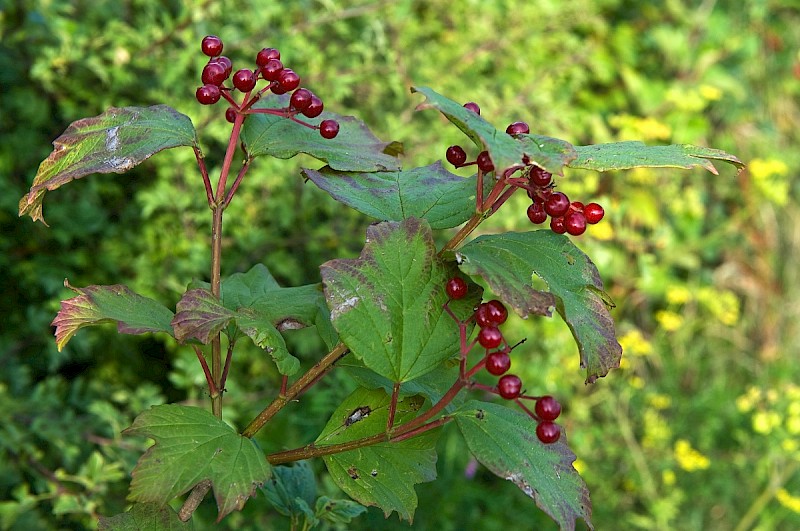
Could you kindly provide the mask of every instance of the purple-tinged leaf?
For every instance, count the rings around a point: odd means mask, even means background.
[[[208,343],[229,323],[235,318],[236,314],[224,306],[221,301],[206,289],[198,288],[187,290],[177,304],[176,313],[172,321],[175,336],[181,343],[192,337],[204,344]]]
[[[744,164],[736,157],[721,150],[690,145],[648,146],[638,141],[627,141],[623,142],[574,147],[579,156],[567,165],[574,168],[601,171],[619,170],[640,167],[670,167],[690,169],[694,167],[702,167],[717,176],[718,172],[710,160],[718,160],[732,164],[740,171],[744,168]]]
[[[172,335],[172,329],[170,322],[174,316],[170,310],[155,300],[137,294],[124,285],[90,286],[83,288],[74,288],[65,279],[65,286],[76,292],[79,296],[62,301],[60,310],[51,324],[56,327],[56,341],[59,352],[77,331],[83,327],[115,322],[120,333],[137,335],[154,332],[165,332]]]
[[[202,481],[210,480],[218,508],[218,521],[234,510],[241,510],[248,498],[254,495],[257,488],[270,478],[271,468],[265,456],[250,439],[242,436],[222,420],[215,417],[205,409],[169,404],[154,407],[136,417],[132,426],[124,431],[124,435],[149,437],[156,442],[139,460],[133,471],[129,497],[132,501],[156,503],[163,506],[174,498],[188,491]]]
[[[454,417],[471,453],[479,462],[499,477],[513,482],[559,525],[562,530],[574,531],[576,520],[581,517],[592,530],[591,515],[592,509],[587,486],[572,465],[576,457],[567,445],[564,431],[556,443],[544,444],[539,441],[536,434],[537,423],[526,414],[502,405],[472,400],[464,405]]]
[[[546,281],[555,302],[555,307],[568,325],[579,347],[582,367],[587,369],[586,383],[592,383],[611,369],[619,366],[622,350],[616,339],[614,323],[608,310],[614,305],[604,290],[599,273],[591,260],[566,237],[548,230],[480,236],[459,249],[456,254],[460,269],[470,275],[481,276],[489,285],[492,291],[509,304],[523,317],[531,313],[543,313],[535,310],[548,300],[533,288],[533,274]]]
[[[54,150],[48,158],[41,163],[29,192],[19,201],[19,216],[29,214],[34,221],[44,221],[42,213],[42,201],[47,190],[54,190],[71,181],[95,173],[124,173],[159,151],[180,146],[197,146],[196,132],[189,117],[164,104],[148,107],[112,108],[100,115],[75,121],[53,142]]]

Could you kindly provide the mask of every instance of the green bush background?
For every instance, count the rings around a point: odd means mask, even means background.
[[[613,313],[625,351],[623,367],[587,388],[568,329],[559,319],[512,322],[507,333],[529,338],[513,362],[529,388],[554,393],[566,404],[563,419],[581,471],[591,489],[597,529],[800,529],[800,400],[798,270],[800,243],[797,176],[800,165],[800,10],[794,0],[689,1],[356,1],[330,0],[199,2],[132,0],[122,2],[0,1],[0,226],[0,309],[0,529],[79,529],[96,527],[96,516],[122,512],[129,473],[145,443],[119,436],[137,413],[156,403],[175,401],[204,405],[203,378],[192,352],[157,337],[118,336],[111,326],[82,332],[59,354],[49,324],[65,296],[64,277],[74,285],[123,283],[172,307],[187,283],[207,272],[209,219],[201,183],[190,150],[162,153],[128,174],[91,177],[49,194],[44,213],[51,229],[17,217],[17,205],[56,138],[71,121],[117,106],[166,103],[189,115],[200,130],[210,166],[218,168],[228,128],[217,107],[200,107],[192,98],[203,62],[198,43],[204,34],[220,34],[236,68],[250,65],[261,46],[275,46],[332,110],[361,117],[382,139],[403,141],[407,168],[443,158],[445,147],[466,141],[434,112],[414,113],[419,98],[407,90],[412,84],[429,86],[455,100],[480,102],[485,117],[499,126],[522,119],[536,132],[582,144],[640,138],[650,143],[693,143],[733,152],[750,166],[742,175],[719,164],[720,176],[698,171],[569,172],[559,185],[571,195],[605,204],[608,219],[577,241],[596,262],[618,307]],[[316,282],[321,261],[358,254],[368,219],[346,210],[297,175],[299,166],[318,164],[300,157],[290,161],[257,161],[227,217],[223,275],[245,270],[261,261],[286,285]],[[469,477],[470,456],[455,432],[442,436],[437,481],[417,487],[421,503],[414,522],[422,529],[546,529],[553,526],[515,486],[482,470]],[[267,449],[281,449],[311,441],[352,384],[336,371],[299,405],[282,414],[258,441]],[[226,418],[241,427],[274,396],[280,381],[262,354],[246,349],[237,353],[226,402]],[[258,497],[223,522],[222,529],[282,529],[288,524]],[[529,228],[521,198],[485,230]],[[302,331],[289,340],[306,365],[321,355],[320,344]],[[349,528],[407,528],[373,508]],[[197,515],[199,529],[212,524],[215,507],[207,502]],[[339,496],[335,487],[320,474],[320,492]]]

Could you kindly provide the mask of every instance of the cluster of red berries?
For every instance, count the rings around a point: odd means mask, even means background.
[[[541,442],[547,444],[556,442],[560,437],[560,429],[554,422],[561,413],[561,404],[550,395],[538,397],[524,395],[520,378],[514,374],[506,374],[511,366],[510,354],[513,347],[508,344],[499,328],[508,318],[508,311],[502,302],[496,299],[479,304],[471,317],[480,328],[475,341],[485,349],[485,355],[481,363],[487,372],[495,376],[500,376],[495,387],[487,389],[508,400],[515,400],[523,409],[528,414],[537,421],[537,436]],[[455,277],[448,280],[445,287],[446,293],[451,300],[463,299],[467,294],[468,286],[465,280],[459,277]],[[533,411],[523,405],[519,399],[534,399],[536,403]]]
[[[269,91],[275,94],[291,93],[289,106],[281,111],[282,115],[308,127],[318,129],[324,138],[331,139],[338,135],[339,125],[337,121],[328,119],[323,121],[317,126],[305,123],[294,117],[301,114],[308,118],[315,118],[322,113],[324,106],[322,100],[316,95],[306,88],[300,87],[300,76],[289,68],[285,68],[280,59],[280,52],[274,48],[263,48],[256,56],[256,68],[252,70],[245,68],[233,72],[230,59],[222,55],[223,43],[219,37],[210,35],[203,38],[201,45],[202,51],[209,59],[201,74],[202,86],[197,89],[196,98],[199,103],[206,105],[216,104],[222,97],[232,105],[225,111],[227,121],[234,123],[237,113],[246,111],[264,94]],[[246,94],[244,102],[240,105],[235,102],[229,93],[235,89]],[[250,95],[259,80],[264,80],[268,83],[254,95]],[[224,84],[230,78],[233,89]]]
[[[526,190],[533,203],[527,208],[527,215],[530,221],[535,224],[543,224],[550,215],[550,229],[559,234],[568,233],[575,236],[583,234],[586,230],[588,224],[597,224],[604,216],[604,210],[602,206],[594,202],[585,205],[578,201],[571,201],[565,193],[553,191],[552,174],[537,166],[533,166],[529,174]]]

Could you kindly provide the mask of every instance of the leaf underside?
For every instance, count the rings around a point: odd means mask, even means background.
[[[130,511],[110,517],[99,517],[98,527],[99,531],[181,531],[193,529],[192,521],[186,522],[181,521],[177,513],[170,507],[152,503],[139,503],[133,505]]]

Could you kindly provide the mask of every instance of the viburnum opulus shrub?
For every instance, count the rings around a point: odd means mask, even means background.
[[[417,108],[437,110],[465,134],[469,146],[436,147],[435,162],[420,168],[402,169],[399,144],[378,140],[358,118],[333,114],[273,47],[257,51],[254,62],[234,71],[218,36],[205,36],[200,47],[207,58],[194,98],[198,104],[220,106],[219,117],[231,123],[231,134],[218,178],[210,177],[192,120],[169,106],[112,108],[98,116],[75,121],[57,140],[19,206],[19,213],[44,222],[42,207],[45,194],[71,181],[94,173],[123,173],[162,150],[183,147],[193,149],[211,215],[209,280],[192,280],[172,309],[120,285],[69,286],[77,295],[63,302],[53,322],[60,350],[80,328],[112,322],[124,334],[164,333],[194,351],[206,377],[211,410],[167,403],[142,412],[124,433],[154,440],[132,472],[129,512],[100,519],[103,529],[127,529],[147,521],[156,527],[182,528],[209,490],[213,490],[220,520],[261,491],[274,509],[307,528],[324,521],[345,523],[371,505],[412,522],[417,502],[414,485],[436,479],[436,441],[442,429],[458,429],[475,458],[496,475],[513,482],[564,529],[573,529],[578,518],[592,528],[589,492],[572,464],[575,458],[559,420],[562,408],[557,398],[530,389],[513,371],[515,350],[525,349],[524,338],[508,337],[502,328],[511,310],[522,317],[561,314],[576,340],[587,385],[619,365],[621,353],[610,311],[614,307],[591,260],[571,241],[605,216],[601,204],[570,200],[557,186],[564,167],[600,171],[642,167],[702,167],[716,174],[713,159],[743,167],[738,158],[718,150],[688,145],[650,146],[633,142],[580,146],[532,132],[522,120],[499,129],[481,115],[478,103],[459,104],[427,87],[410,88],[424,98]],[[374,218],[359,258],[331,260],[320,265],[321,284],[281,287],[263,264],[222,277],[223,216],[257,156],[290,159],[301,152],[323,162],[323,167],[303,169],[302,176],[343,204]],[[319,436],[305,446],[265,455],[251,439],[289,402],[296,401],[332,370],[345,371],[358,387],[335,408]],[[252,341],[272,357],[282,378],[280,392],[241,432],[221,421],[226,379],[239,341]],[[483,221],[497,213],[514,193],[526,193],[531,202],[525,214],[534,226],[549,222],[549,228],[469,237]],[[329,350],[306,371],[288,349],[283,335],[313,326]],[[315,478],[305,459],[322,458],[333,480],[352,500],[316,497]],[[434,231],[452,231],[443,247],[435,246]],[[476,169],[468,178],[451,173],[446,166]],[[189,492],[177,513],[167,503]],[[546,282],[546,292],[534,287],[534,276]]]

